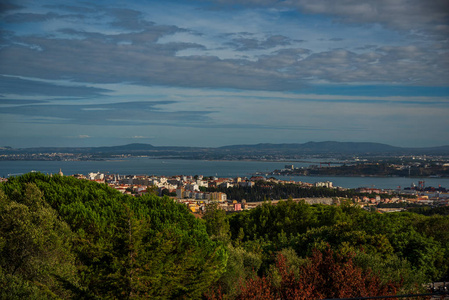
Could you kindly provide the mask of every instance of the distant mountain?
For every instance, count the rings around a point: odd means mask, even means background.
[[[102,153],[117,154],[137,153],[135,152],[144,153],[154,151],[158,152],[161,151],[186,151],[194,149],[201,149],[203,148],[181,147],[174,147],[170,146],[164,147],[157,147],[150,144],[133,143],[131,144],[116,146],[90,147],[47,147],[25,148],[21,148],[15,149],[10,147],[6,147],[0,148],[0,151],[4,150],[3,151],[19,153],[63,153],[85,153],[98,154]]]
[[[119,146],[97,147],[91,148],[92,151],[99,152],[104,152],[131,151],[154,150],[155,148],[153,145],[149,144],[136,143],[132,143],[132,144],[123,145]]]
[[[430,147],[422,148],[404,148],[414,153],[424,155],[449,155],[449,145],[447,146]]]
[[[362,153],[394,153],[403,151],[405,148],[396,147],[384,144],[363,142],[339,142],[328,141],[324,142],[309,142],[302,144],[268,144],[246,145],[237,145],[221,147],[218,149],[234,151],[253,151],[262,152],[266,151],[271,152],[287,152],[291,153],[293,152],[307,154],[317,154],[330,153],[339,154]]]
[[[247,157],[261,157],[265,155],[291,157],[305,155],[387,155],[449,155],[449,146],[417,148],[411,148],[397,147],[381,143],[359,142],[346,142],[324,141],[326,142],[289,143],[277,144],[265,143],[249,145],[233,145],[214,148],[206,147],[186,147],[164,146],[154,146],[150,144],[135,143],[126,145],[103,147],[46,147],[14,149],[7,147],[0,148],[0,153],[68,153],[80,153],[104,156],[125,154],[138,155],[163,156],[172,156],[199,159],[221,159],[225,158],[232,159],[234,158],[239,159]]]

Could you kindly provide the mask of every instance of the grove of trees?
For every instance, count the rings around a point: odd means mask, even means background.
[[[383,214],[366,211],[346,203],[339,206],[311,205],[290,200],[280,201],[276,206],[268,202],[252,210],[227,214],[211,203],[202,218],[195,218],[183,204],[176,203],[167,196],[159,197],[150,194],[138,197],[124,195],[104,185],[74,178],[31,173],[11,178],[0,186],[0,299],[308,299],[341,298],[419,293],[424,292],[426,283],[449,280],[449,217],[443,209]]]
[[[267,200],[276,200],[292,198],[300,198],[327,197],[331,198],[338,197],[349,198],[366,196],[371,197],[379,196],[382,198],[388,198],[392,196],[388,194],[376,194],[360,193],[353,189],[347,189],[343,190],[323,187],[304,187],[297,184],[283,184],[261,181],[256,181],[254,186],[250,187],[245,186],[223,187],[215,187],[205,188],[202,190],[209,192],[222,192],[226,194],[228,199],[231,199],[240,201],[244,199],[248,202],[259,202]],[[407,198],[414,197],[409,195],[408,194]]]

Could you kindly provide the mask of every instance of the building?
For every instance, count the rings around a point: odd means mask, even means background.
[[[178,199],[182,199],[185,198],[185,189],[182,187],[176,189],[176,194]]]
[[[320,187],[333,188],[333,183],[329,181],[325,181],[327,182],[317,182],[313,185],[316,187]]]
[[[227,201],[227,195],[225,193],[217,192],[212,192],[214,193],[209,193],[209,199],[213,201],[223,202]]]
[[[87,178],[90,180],[104,180],[104,174],[99,172],[94,173],[92,172],[93,173],[89,173]]]

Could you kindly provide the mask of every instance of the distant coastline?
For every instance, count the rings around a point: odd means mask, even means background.
[[[271,144],[237,145],[218,147],[189,147],[155,146],[148,144],[131,144],[119,146],[103,147],[47,147],[25,148],[0,147],[0,160],[63,160],[67,159],[80,160],[86,160],[135,156],[142,156],[162,158],[225,160],[267,160],[271,161],[294,160],[304,160],[310,158],[318,158],[322,157],[338,159],[355,156],[366,157],[416,155],[449,156],[449,146],[414,148],[397,147],[385,144],[375,143],[347,142],[311,142],[300,144]]]
[[[248,177],[258,173],[267,178],[272,177],[281,179],[307,182],[330,181],[336,186],[352,188],[373,186],[380,188],[396,189],[398,186],[407,187],[418,185],[420,181],[425,181],[427,186],[441,186],[449,188],[449,178],[419,177],[408,177],[352,176],[341,176],[309,175],[305,176],[281,175],[269,175],[274,170],[284,168],[288,162],[248,161],[208,161],[204,160],[160,159],[130,158],[121,160],[83,161],[0,161],[0,177],[16,176],[34,170],[46,174],[57,174],[61,168],[65,175],[82,174],[86,175],[90,172],[101,172],[107,174],[114,174],[129,175],[127,174],[166,176],[181,175],[195,175],[214,176],[227,178]],[[310,163],[303,163],[289,162],[296,167],[309,167]]]

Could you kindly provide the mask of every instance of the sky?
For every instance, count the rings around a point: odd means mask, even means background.
[[[449,145],[449,0],[214,0],[50,1],[1,0],[0,5],[0,146],[23,147],[56,146],[108,146],[145,142],[157,146],[191,146],[214,147],[239,144],[275,143],[304,143],[310,141],[375,142],[406,147],[423,147]]]

